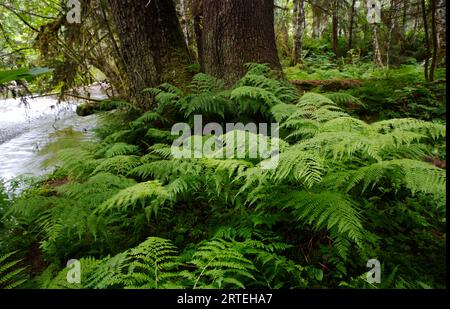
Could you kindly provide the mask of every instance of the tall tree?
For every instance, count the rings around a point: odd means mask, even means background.
[[[431,46],[429,36],[429,32],[427,15],[427,11],[426,4],[425,0],[421,0],[422,15],[424,28],[425,35],[425,39],[426,51],[424,68],[425,80],[428,81],[429,79],[429,61],[431,53]]]
[[[332,15],[332,47],[336,58],[340,57],[339,56],[338,45],[339,34],[339,31],[338,26],[339,28],[338,11],[338,4],[339,6],[338,0],[334,0],[331,5]]]
[[[446,0],[437,0],[436,9],[436,16],[437,38],[438,54],[437,65],[441,64],[442,59],[445,59],[446,49]]]
[[[274,0],[203,0],[203,7],[203,57],[204,71],[209,74],[224,79],[228,85],[238,80],[245,72],[244,64],[252,62],[269,64],[273,69],[282,71],[277,51],[274,28]]]
[[[302,59],[303,41],[303,35],[305,28],[305,17],[304,0],[294,0],[294,52],[293,50],[294,55],[293,59],[295,64],[299,63]]]
[[[436,0],[431,0],[431,22],[432,28],[431,26],[432,34],[431,32],[432,37],[433,49],[432,56],[432,60],[431,64],[429,77],[430,81],[434,81],[436,66],[437,68],[437,62],[439,46],[439,40],[437,26],[437,17],[436,19],[437,11],[437,5]]]
[[[204,71],[203,56],[203,0],[191,0],[191,9],[193,17],[195,39],[197,50],[197,56],[198,62],[202,71]]]
[[[179,23],[173,2],[165,0],[109,0],[114,18],[117,32],[120,40],[120,47],[131,95],[132,101],[142,107],[147,107],[148,97],[141,91],[148,87],[156,86],[164,82],[171,82],[180,86],[189,80],[189,74],[187,68],[189,61],[189,56],[184,36]]]
[[[329,1],[327,0],[311,0],[312,9],[313,15],[313,30],[312,34],[313,38],[318,39],[320,38],[325,27],[328,19],[328,11]]]
[[[347,48],[349,52],[353,47],[353,36],[355,22],[356,8],[356,0],[352,0],[350,16],[349,29],[348,39],[348,43]]]

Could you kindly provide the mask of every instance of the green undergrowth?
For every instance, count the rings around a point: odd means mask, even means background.
[[[370,123],[351,116],[342,107],[359,99],[347,94],[300,93],[288,83],[274,79],[266,66],[250,65],[247,74],[231,89],[226,89],[223,82],[203,74],[196,75],[187,93],[169,84],[148,90],[158,107],[148,112],[122,107],[114,111],[101,114],[103,125],[96,130],[101,142],[79,141],[75,144],[58,141],[49,146],[52,151],[46,163],[59,168],[47,180],[36,183],[22,194],[9,199],[0,194],[0,256],[12,252],[26,264],[33,264],[30,280],[16,282],[26,288],[402,288],[445,287],[445,170],[428,162],[435,149],[445,147],[445,128],[443,124],[413,118],[393,119]],[[222,159],[218,158],[174,159],[170,148],[175,138],[170,132],[173,124],[184,121],[192,126],[194,115],[203,115],[204,123],[277,122],[281,124],[279,163],[274,169],[262,169],[268,159],[259,158]],[[382,284],[370,284],[366,281],[367,263],[371,259],[378,259],[382,266]],[[66,262],[77,258],[81,264],[81,283],[68,283]],[[237,144],[248,154],[248,139]]]
[[[412,117],[424,120],[437,120],[446,121],[446,68],[439,68],[436,73],[436,82],[425,82],[423,66],[417,64],[403,65],[399,67],[388,68],[375,68],[371,62],[356,61],[352,63],[347,63],[343,61],[331,62],[326,57],[316,56],[305,59],[304,63],[294,67],[285,68],[285,74],[289,80],[319,81],[324,80],[358,80],[361,84],[348,89],[336,90],[356,97],[363,103],[356,109],[352,106],[352,115],[366,120],[370,122],[387,119]],[[323,93],[322,87],[317,87],[314,92]]]

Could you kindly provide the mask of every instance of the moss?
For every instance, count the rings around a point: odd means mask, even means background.
[[[91,115],[97,113],[95,112],[107,111],[111,111],[115,109],[117,109],[119,101],[113,99],[109,99],[107,100],[96,102],[91,102],[79,105],[76,110],[77,115],[83,117]]]

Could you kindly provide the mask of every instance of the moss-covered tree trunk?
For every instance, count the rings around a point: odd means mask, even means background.
[[[114,18],[117,33],[119,37],[121,54],[123,59],[131,101],[142,107],[148,107],[149,97],[142,93],[143,89],[156,86],[164,82],[170,82],[181,86],[189,81],[189,74],[187,68],[189,56],[184,37],[176,13],[175,7],[172,1],[164,0],[109,0]]]
[[[269,64],[274,70],[281,70],[275,39],[274,22],[274,0],[203,0],[203,65],[205,73],[224,79],[229,86],[240,78],[245,72],[245,64],[252,62]]]
[[[303,35],[305,28],[305,17],[304,0],[294,0],[293,5],[294,3],[294,16],[293,20],[294,30],[294,37],[293,41],[294,43],[293,56],[294,64],[297,64],[302,61],[303,39]]]

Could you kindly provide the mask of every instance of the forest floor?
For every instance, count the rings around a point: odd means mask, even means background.
[[[361,100],[362,104],[357,108],[350,105],[348,109],[361,118],[369,122],[386,119],[412,117],[428,120],[442,121],[446,120],[446,86],[445,82],[446,74],[446,68],[439,68],[436,73],[436,81],[427,83],[424,78],[423,67],[417,64],[405,65],[393,68],[375,68],[372,64],[360,62],[350,64],[342,63],[338,64],[325,61],[318,62],[313,59],[306,59],[304,64],[285,68],[284,73],[289,81],[303,91],[311,91],[320,93],[331,92],[344,92],[352,95]]]

